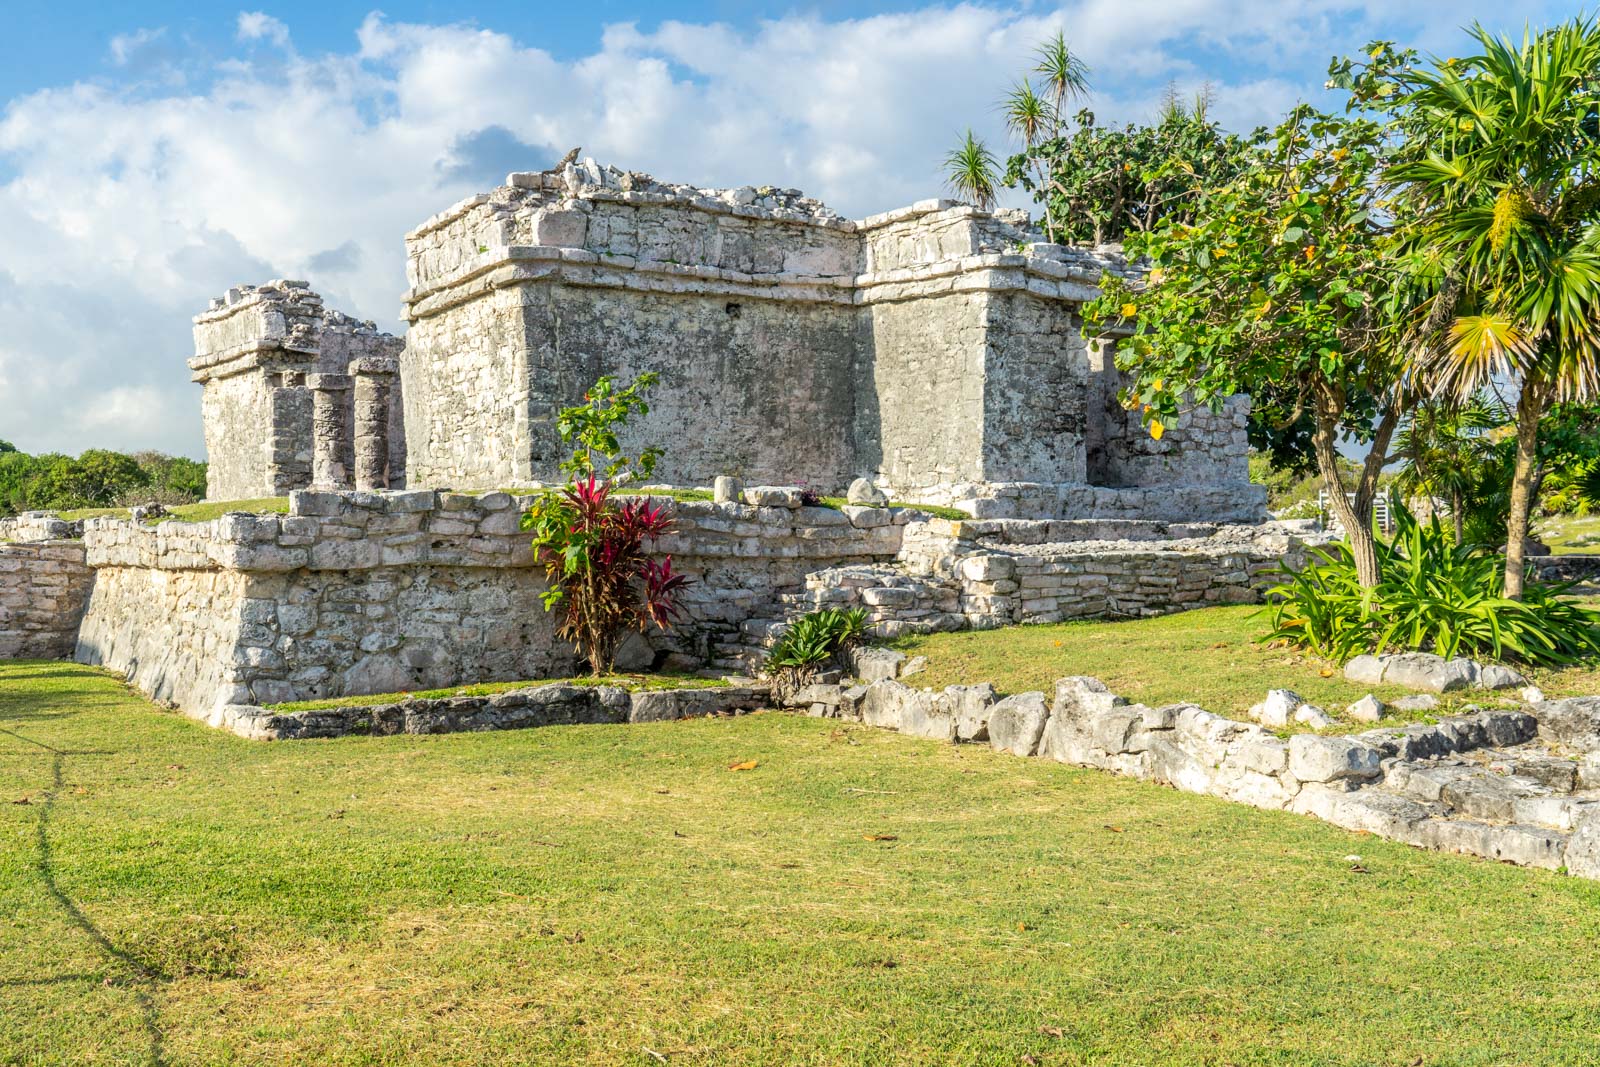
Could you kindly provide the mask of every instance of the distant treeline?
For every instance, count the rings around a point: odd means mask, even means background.
[[[206,485],[206,463],[152,451],[129,454],[93,448],[76,457],[53,453],[32,455],[19,451],[10,443],[0,439],[0,516],[31,510],[62,510],[143,505],[153,502],[168,505],[191,503],[203,498]]]

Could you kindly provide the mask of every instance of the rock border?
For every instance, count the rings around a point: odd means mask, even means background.
[[[900,664],[891,656],[857,655],[869,682],[809,685],[785,697],[787,707],[951,743],[986,743],[994,750],[1098,769],[1262,808],[1314,816],[1336,826],[1409,844],[1600,879],[1600,697],[1540,702],[1527,711],[1481,710],[1423,724],[1377,729],[1346,737],[1298,733],[1285,740],[1258,724],[1227,719],[1188,703],[1155,708],[1129,703],[1091,676],[1058,679],[1052,698],[1037,690],[998,699],[992,684],[951,686],[941,691],[913,689],[890,674]]]
[[[771,687],[759,685],[672,689],[631,692],[620,687],[553,684],[509,690],[491,695],[414,699],[382,704],[352,705],[296,712],[279,712],[253,705],[224,705],[203,720],[250,740],[326,739],[352,735],[438,734],[522,729],[554,725],[660,722],[709,715],[732,715],[771,706]]]

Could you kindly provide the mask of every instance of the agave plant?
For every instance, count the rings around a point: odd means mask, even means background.
[[[800,684],[827,664],[838,662],[843,653],[864,640],[868,617],[863,609],[822,609],[803,616],[788,624],[768,652],[766,663],[768,671],[791,684]]]

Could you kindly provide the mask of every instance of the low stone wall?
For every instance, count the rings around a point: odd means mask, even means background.
[[[1600,584],[1600,553],[1594,554],[1576,554],[1535,557],[1529,561],[1533,572],[1539,579],[1546,581],[1572,581],[1587,584]]]
[[[111,519],[91,519],[84,530],[87,561],[99,574],[77,647],[77,659],[125,672],[145,692],[201,715],[222,707],[438,688],[474,681],[510,681],[570,674],[575,664],[570,646],[555,636],[556,617],[542,609],[543,579],[519,520],[528,501],[497,492],[480,496],[430,492],[338,493],[294,492],[288,515],[231,514],[207,523],[168,522],[152,527]],[[806,572],[832,563],[894,559],[909,515],[904,512],[665,501],[679,527],[657,545],[691,579],[680,625],[633,648],[634,667],[740,665],[740,623],[801,586]]]
[[[1477,711],[1422,725],[1380,728],[1353,736],[1294,735],[1284,739],[1258,724],[1225,719],[1190,703],[1153,708],[1129,703],[1092,677],[1059,679],[1053,694],[1024,693],[997,700],[992,685],[952,686],[942,691],[916,690],[893,677],[897,664],[874,661],[857,669],[878,679],[867,685],[810,685],[786,698],[791,707],[932,739],[988,744],[998,751],[1092,767],[1271,810],[1286,810],[1413,845],[1600,878],[1600,697],[1538,702],[1521,711]]]
[[[876,637],[1055,622],[1079,618],[1152,616],[1204,606],[1257,602],[1280,562],[1298,560],[1307,542],[1303,529],[1290,523],[1247,527],[1107,521],[1086,522],[1007,520],[950,523],[937,520],[909,527],[898,565],[860,565],[816,571],[807,576],[805,593],[784,599],[792,613],[827,607],[867,609]],[[748,636],[766,639],[776,633],[784,620],[757,620],[746,625]],[[1079,539],[1108,534],[1125,538],[1117,540]]]
[[[619,687],[552,684],[522,688],[491,695],[408,700],[374,705],[354,705],[301,712],[276,712],[268,708],[232,705],[221,708],[206,717],[209,723],[254,740],[288,740],[337,737],[354,734],[390,735],[493,731],[559,725],[660,722],[707,715],[733,715],[770,705],[770,690],[765,685],[688,688],[633,693]]]
[[[64,658],[71,655],[92,577],[81,542],[66,540],[40,540],[21,542],[0,542],[0,658]]]
[[[0,518],[0,542],[33,542],[37,541],[74,539],[82,537],[83,524],[81,520],[71,521],[62,519],[51,512],[36,511],[22,513],[14,518]]]

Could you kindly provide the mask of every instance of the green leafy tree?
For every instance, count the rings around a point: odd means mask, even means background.
[[[1047,237],[1057,242],[1118,242],[1135,233],[1147,232],[1168,218],[1188,222],[1204,188],[1231,181],[1243,164],[1246,141],[1224,132],[1207,117],[1208,95],[1204,91],[1188,106],[1171,91],[1155,124],[1131,123],[1119,128],[1097,125],[1092,111],[1081,110],[1072,129],[1058,125],[1051,136],[1029,139],[1024,129],[1012,123],[1024,140],[1023,150],[1009,158],[1001,183],[1027,190],[1044,206]]]
[[[1383,41],[1370,46],[1365,62],[1340,61],[1331,68],[1332,82],[1352,90],[1354,107],[1373,107],[1391,116],[1406,140],[1386,178],[1396,186],[1410,244],[1431,269],[1434,294],[1418,311],[1416,344],[1419,369],[1436,389],[1464,397],[1493,382],[1516,382],[1516,450],[1510,490],[1504,588],[1507,598],[1521,597],[1525,574],[1524,552],[1538,480],[1540,423],[1553,403],[1600,397],[1600,27],[1592,18],[1577,18],[1513,41],[1476,25],[1468,32],[1475,54],[1425,63]]]
[[[1159,438],[1190,404],[1219,406],[1228,396],[1270,384],[1281,391],[1280,402],[1308,412],[1313,423],[1312,449],[1334,510],[1346,531],[1362,587],[1376,587],[1380,568],[1369,518],[1390,441],[1402,413],[1403,332],[1395,327],[1395,306],[1409,291],[1390,252],[1391,241],[1375,199],[1374,180],[1384,162],[1384,127],[1367,119],[1332,116],[1301,105],[1275,131],[1260,131],[1235,179],[1202,192],[1190,222],[1170,217],[1129,243],[1131,253],[1148,257],[1151,268],[1142,286],[1107,275],[1100,296],[1083,310],[1087,331],[1132,330],[1118,348],[1117,365],[1132,377],[1123,402],[1141,410],[1151,435]],[[1346,435],[1371,442],[1350,503],[1341,484],[1339,440]]]

